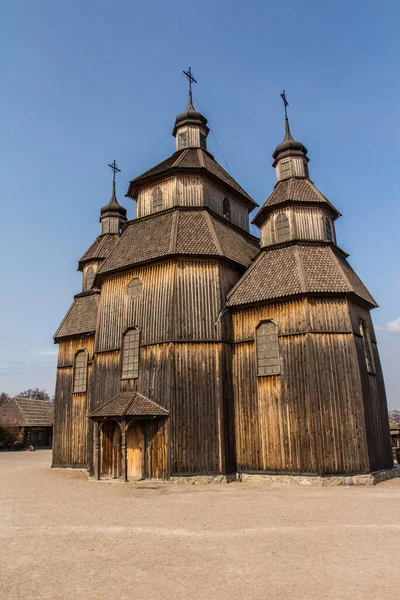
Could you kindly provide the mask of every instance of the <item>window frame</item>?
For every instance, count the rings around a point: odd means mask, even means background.
[[[73,372],[73,394],[83,394],[87,392],[88,374],[88,353],[86,349],[81,349],[76,352],[74,357]],[[85,361],[83,366],[77,365],[78,357],[85,355]],[[81,370],[84,375],[82,379],[83,383],[78,384],[77,375]]]
[[[126,287],[126,294],[130,300],[135,300],[141,297],[143,293],[143,281],[137,276],[132,278]],[[135,284],[136,282],[136,288],[138,288],[135,296],[130,290],[131,286],[133,288]]]
[[[223,202],[223,218],[228,221],[230,222],[231,220],[231,203],[228,197],[226,196],[225,195]]]
[[[279,327],[273,319],[264,319],[257,324],[255,331],[255,340],[256,362],[256,371],[257,377],[262,377],[279,376],[281,373],[281,360],[279,342]],[[267,347],[268,341],[261,342],[260,337],[260,329],[266,325],[272,325],[274,329],[266,332],[263,337],[270,338],[275,337],[274,346]],[[275,358],[276,358],[275,362],[271,362],[271,364],[260,365],[260,361],[270,361]],[[271,372],[260,372],[261,369],[271,369]],[[266,346],[262,351],[260,347],[262,343]],[[265,352],[266,355],[260,356],[260,352]]]
[[[331,242],[333,242],[333,230],[331,220],[326,215],[324,218],[324,226],[325,240]]]
[[[281,179],[288,179],[292,177],[293,177],[293,164],[291,159],[287,159],[289,160],[285,160],[281,161],[281,169],[280,173],[281,175]],[[284,171],[284,167],[287,166],[288,168],[285,173]]]
[[[161,187],[157,186],[152,192],[152,213],[159,212],[164,209],[163,208],[163,193]]]
[[[200,131],[200,148],[204,149],[205,151],[207,148],[207,136],[205,132]]]
[[[291,232],[290,219],[286,213],[287,212],[280,212],[275,218],[274,225],[275,235],[275,239],[276,243],[284,243],[290,241],[291,237]],[[279,231],[281,231],[284,229],[282,226],[279,230],[278,225],[278,220],[282,220],[283,218],[286,220],[287,224],[287,232],[288,230],[287,238],[285,235],[285,239],[279,239]],[[285,229],[286,229],[286,225],[285,224]]]
[[[137,379],[139,376],[140,348],[140,330],[136,327],[129,327],[124,333],[122,337],[121,352],[121,380],[126,380]],[[136,339],[130,343],[135,343],[135,346],[131,348],[125,348],[126,340],[127,336],[132,332],[136,332]],[[130,350],[133,351],[131,355],[126,352]],[[129,370],[130,363],[133,367]]]
[[[85,291],[90,291],[93,287],[94,281],[96,276],[96,272],[93,266],[89,266],[86,270],[85,275]],[[90,277],[92,277],[90,286],[89,284],[89,271],[90,273]]]
[[[178,133],[178,138],[179,144],[178,142],[179,148],[179,150],[188,148],[188,132],[187,130],[183,130]]]
[[[362,339],[362,344],[364,359],[368,374],[376,375],[376,369],[371,339],[370,331],[365,319],[361,318],[359,322],[359,334]]]

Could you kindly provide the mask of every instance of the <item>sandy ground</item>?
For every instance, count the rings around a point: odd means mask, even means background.
[[[61,599],[149,599],[165,600],[214,599],[218,600],[257,599],[339,599],[388,600],[399,588],[400,542],[400,479],[369,488],[268,487],[262,484],[241,483],[208,485],[129,484],[88,481],[84,472],[50,469],[51,451],[28,452],[0,453],[0,598]]]

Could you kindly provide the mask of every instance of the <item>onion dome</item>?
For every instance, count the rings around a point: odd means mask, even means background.
[[[126,220],[127,211],[124,207],[119,204],[116,197],[115,186],[115,182],[113,182],[112,195],[110,201],[106,205],[101,208],[101,218],[108,217],[119,217]]]
[[[207,120],[200,112],[196,111],[193,105],[192,96],[189,92],[189,100],[188,105],[185,111],[177,116],[175,122],[174,128],[172,134],[175,137],[177,132],[181,127],[188,125],[200,126],[205,129],[208,134],[209,130],[207,126]]]
[[[291,157],[302,157],[308,162],[309,159],[306,157],[308,150],[301,142],[295,141],[290,132],[289,121],[287,117],[285,119],[285,136],[283,142],[279,145],[277,147],[272,155],[274,159],[273,168],[277,165],[278,161],[284,158]]]

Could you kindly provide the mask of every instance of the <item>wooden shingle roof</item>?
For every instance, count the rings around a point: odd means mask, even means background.
[[[79,260],[79,269],[82,269],[83,264],[88,261],[104,259],[107,257],[118,243],[119,239],[119,234],[105,234],[97,237],[93,244],[89,248]]]
[[[335,218],[340,216],[339,212],[330,202],[314,185],[309,179],[301,178],[290,178],[290,179],[279,181],[276,185],[272,193],[266,201],[253,220],[254,224],[259,225],[263,222],[263,218],[270,209],[275,208],[281,205],[292,203],[314,204],[326,205]]]
[[[230,307],[303,294],[354,294],[369,304],[373,307],[377,306],[375,301],[359,278],[344,258],[329,244],[298,243],[279,247],[263,248],[253,265],[245,273],[228,295],[226,305]]]
[[[147,171],[143,173],[131,181],[126,196],[135,198],[139,186],[158,177],[162,174],[163,177],[173,172],[177,172],[199,170],[217,179],[240,195],[252,209],[258,205],[240,185],[218,164],[210,153],[201,148],[188,148],[176,152],[168,158]]]
[[[53,416],[54,410],[53,406],[49,401],[26,398],[13,398],[0,405],[0,425],[11,427],[42,426],[51,426],[53,423]]]
[[[92,418],[119,417],[135,416],[140,417],[164,417],[169,415],[169,411],[163,408],[148,398],[137,392],[124,392],[119,394],[98,408],[91,412],[89,416]]]
[[[98,273],[103,274],[147,262],[170,255],[220,256],[246,267],[250,265],[259,250],[259,243],[257,239],[201,207],[189,209],[171,209],[131,221],[114,250],[105,261]]]
[[[98,292],[88,292],[90,293],[79,294],[75,297],[73,302],[56,332],[54,336],[55,341],[63,338],[81,334],[93,333],[96,329],[98,305]]]

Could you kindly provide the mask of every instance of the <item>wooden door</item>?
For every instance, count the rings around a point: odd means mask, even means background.
[[[102,424],[101,435],[101,446],[100,450],[101,454],[100,462],[101,466],[101,478],[109,479],[113,477],[113,438],[115,430],[115,422],[106,422]]]
[[[144,439],[142,427],[139,422],[134,422],[130,424],[126,433],[127,457],[127,472],[128,478],[135,478],[139,479],[143,477],[142,467],[143,461],[144,443]]]

